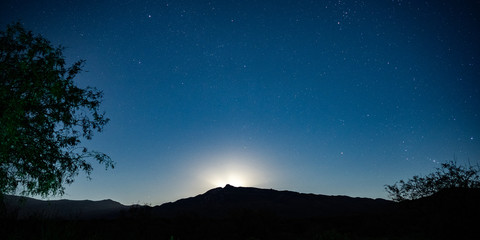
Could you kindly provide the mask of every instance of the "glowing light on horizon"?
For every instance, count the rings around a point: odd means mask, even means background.
[[[228,184],[236,187],[245,186],[249,186],[248,181],[248,179],[244,179],[244,177],[239,174],[229,173],[224,177],[219,177],[214,179],[209,182],[216,187],[223,187]]]
[[[246,159],[238,158],[224,158],[223,163],[221,158],[217,161],[213,161],[213,164],[202,174],[202,178],[204,178],[211,186],[218,187],[223,187],[228,184],[235,186],[251,186],[259,183],[261,178],[261,170],[253,168],[251,165]]]
[[[245,187],[254,186],[260,186],[269,182],[272,181],[273,174],[273,168],[265,166],[267,159],[256,156],[258,155],[234,152],[230,152],[225,154],[210,155],[200,158],[198,164],[192,170],[204,188],[219,187],[223,187],[228,184],[237,187],[241,186]]]

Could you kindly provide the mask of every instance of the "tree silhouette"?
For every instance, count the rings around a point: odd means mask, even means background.
[[[64,185],[72,183],[80,171],[85,171],[88,178],[92,170],[91,160],[95,160],[109,168],[113,166],[113,161],[104,153],[89,150],[85,147],[80,146],[82,139],[90,140],[95,131],[101,132],[105,124],[109,121],[99,109],[103,94],[95,88],[89,87],[83,89],[74,85],[73,78],[81,71],[84,61],[78,61],[69,67],[66,65],[62,47],[53,47],[48,40],[39,35],[33,35],[31,31],[26,31],[19,22],[8,26],[5,32],[0,32],[0,194],[19,192],[24,195],[55,195],[64,193]]]
[[[424,177],[419,176],[415,176],[407,181],[401,180],[393,185],[386,185],[385,188],[392,200],[396,201],[413,200],[429,196],[443,189],[456,188],[480,188],[480,169],[471,165],[467,167],[459,165],[454,161],[441,164],[441,167],[437,168],[435,172],[431,173]]]

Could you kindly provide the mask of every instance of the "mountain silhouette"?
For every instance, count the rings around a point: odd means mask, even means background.
[[[35,218],[58,219],[110,219],[118,217],[121,212],[129,209],[129,207],[109,199],[100,201],[82,200],[39,200],[32,198],[6,195],[4,201],[7,210],[7,214],[14,215],[17,219]]]
[[[153,207],[152,215],[158,217],[170,217],[190,215],[191,216],[217,218],[227,218],[239,213],[247,211],[253,213],[273,215],[278,217],[287,218],[304,218],[334,216],[343,216],[367,213],[377,212],[391,206],[394,202],[382,199],[356,198],[345,196],[332,196],[300,193],[289,191],[279,191],[271,189],[264,189],[249,187],[235,187],[227,184],[226,186],[212,189],[203,194],[193,197],[179,200],[172,203],[167,203],[160,206]]]
[[[5,196],[4,201],[7,211],[7,216],[0,216],[0,236],[10,239],[37,239],[42,233],[45,239],[55,238],[62,239],[88,239],[279,239],[476,239],[480,234],[478,226],[478,217],[480,213],[480,189],[446,189],[425,198],[405,201],[399,203],[382,199],[359,198],[344,196],[332,196],[246,187],[227,186],[212,189],[202,194],[153,207],[136,205],[126,206],[112,200],[92,201],[87,200],[81,201],[64,200],[46,201],[14,196]]]
[[[392,205],[392,201],[381,199],[359,198],[344,196],[332,196],[300,193],[291,191],[282,191],[249,187],[235,187],[227,184],[225,187],[214,188],[202,194],[153,207],[136,205],[126,206],[111,200],[94,201],[86,200],[81,201],[69,200],[39,200],[27,197],[5,196],[5,203],[9,212],[14,214],[21,219],[35,217],[70,219],[89,219],[112,218],[147,212],[149,216],[159,218],[167,218],[189,216],[209,218],[227,218],[247,212],[254,214],[264,214],[284,218],[303,218],[333,216],[346,216],[358,214],[378,212]]]

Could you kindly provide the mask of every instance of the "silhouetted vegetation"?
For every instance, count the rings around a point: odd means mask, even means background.
[[[425,197],[430,196],[444,189],[459,188],[480,188],[480,170],[478,167],[470,166],[466,167],[466,166],[457,165],[455,161],[445,163],[441,164],[441,167],[437,168],[436,171],[424,177],[419,176],[415,176],[407,181],[401,180],[393,185],[386,185],[386,190],[394,201],[399,201],[419,199]]]
[[[41,195],[62,194],[64,189],[63,185],[72,183],[76,175],[81,171],[87,172],[87,177],[93,169],[88,160],[94,159],[107,167],[113,167],[113,162],[106,154],[89,150],[81,145],[81,139],[91,139],[95,131],[101,132],[108,120],[99,109],[102,98],[102,92],[90,87],[83,89],[76,86],[73,81],[74,77],[81,71],[84,61],[78,61],[67,67],[62,51],[63,47],[53,47],[50,42],[41,36],[24,29],[21,24],[17,23],[7,27],[6,31],[0,33],[0,173],[0,195],[19,191],[23,194]]]

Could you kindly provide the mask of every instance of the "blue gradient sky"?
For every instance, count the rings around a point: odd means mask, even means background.
[[[86,59],[85,71],[76,78],[78,85],[98,87],[104,91],[104,109],[111,121],[104,132],[85,144],[110,155],[117,164],[115,169],[106,171],[97,164],[90,182],[81,174],[62,198],[79,199],[114,199],[125,204],[138,203],[158,204],[198,194],[224,183],[323,194],[387,198],[383,185],[418,174],[426,174],[443,162],[456,158],[459,163],[479,163],[480,151],[480,26],[478,1],[359,1],[231,1],[37,1],[5,0],[0,3],[0,28],[18,20],[28,29],[66,47],[65,54],[69,62]]]

